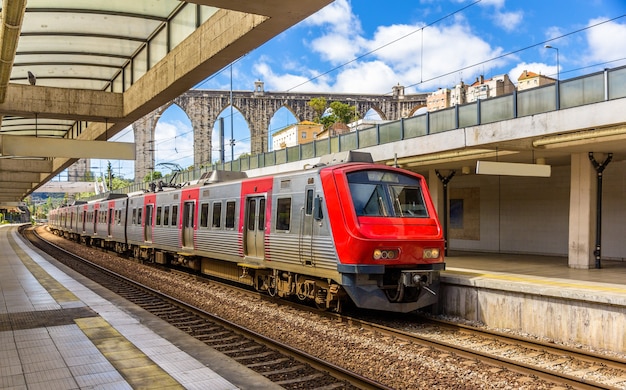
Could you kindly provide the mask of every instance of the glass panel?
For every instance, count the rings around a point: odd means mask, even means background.
[[[214,14],[218,9],[214,7],[205,6],[201,6],[200,11],[200,23],[203,23]]]
[[[481,124],[482,124],[511,119],[514,117],[513,107],[514,101],[513,95],[504,95],[504,96],[487,99],[481,101]]]
[[[276,221],[276,230],[281,230],[286,231],[290,229],[291,198],[283,198],[277,200]]]
[[[615,99],[619,98],[626,97],[626,67],[614,70],[608,72],[609,95],[609,99]]]
[[[451,130],[456,127],[455,118],[456,114],[456,110],[453,108],[449,109],[440,110],[429,113],[430,129],[431,134],[439,132]]]
[[[427,116],[424,114],[418,116],[412,117],[404,120],[404,139],[411,138],[426,135],[427,131]]]
[[[235,224],[235,203],[234,201],[230,201],[226,203],[226,211],[225,228],[229,229],[230,228],[234,228]]]
[[[123,80],[124,86],[124,91],[128,90],[132,84],[132,78],[131,80],[132,75],[131,68],[132,68],[130,63],[123,68],[124,78],[124,82]]]
[[[477,102],[461,105],[458,107],[459,113],[459,127],[464,128],[462,127],[474,126],[478,124],[477,115]]]
[[[249,169],[252,169],[259,168],[259,156],[261,155],[254,155],[256,156],[251,156],[249,162]]]
[[[267,153],[263,156],[265,156],[265,162],[264,166],[271,166],[276,165],[276,157],[275,153],[271,152],[269,153]]]
[[[221,202],[217,202],[213,204],[212,219],[212,227],[215,228],[220,228],[221,224],[221,212],[222,206]]]
[[[594,75],[561,82],[560,91],[560,107],[561,109],[599,102],[604,100],[604,73]]]
[[[315,157],[314,146],[315,146],[314,142],[308,142],[310,143],[302,144],[301,147],[301,158],[303,159],[307,159]]]
[[[275,164],[281,164],[287,162],[287,150],[285,149],[279,149],[281,150],[277,150],[275,156],[276,159]]]
[[[316,156],[320,156],[331,153],[330,152],[330,150],[329,139],[324,139],[316,141],[315,142],[315,148]]]
[[[250,157],[248,156],[244,157],[239,159],[241,172],[242,171],[245,171],[250,169]]]
[[[147,49],[145,45],[136,56],[133,60],[133,80],[136,82],[142,76],[147,72]]]
[[[401,140],[402,121],[395,121],[379,125],[379,140],[380,144],[382,144]]]
[[[330,139],[330,153],[336,153],[340,151],[339,148],[339,137],[335,136]]]
[[[201,203],[200,218],[200,226],[203,227],[207,227],[208,225],[209,203],[203,203],[202,205]],[[158,215],[158,210],[157,212],[157,217]]]
[[[240,171],[240,160],[235,160],[230,162],[231,166],[230,170],[235,171]]]
[[[357,136],[356,132],[353,132],[349,133],[343,134],[339,136],[340,140],[340,143],[341,151],[347,151],[352,150],[357,148]]]
[[[358,131],[359,147],[362,148],[377,145],[377,134],[378,130],[376,126],[372,128]]]
[[[171,48],[175,47],[180,43],[195,30],[196,18],[196,8],[195,4],[186,4],[170,22],[170,40]]]
[[[160,32],[155,35],[153,39],[149,42],[150,48],[150,56],[149,60],[150,62],[150,68],[167,55],[167,29],[163,28]]]
[[[121,71],[118,76],[113,80],[113,88],[112,92],[120,93],[123,92],[122,73]]]
[[[300,158],[300,147],[297,145],[298,146],[288,147],[286,151],[287,153],[287,161],[289,162],[298,161]]]
[[[413,177],[392,172],[371,170],[354,172],[347,175],[350,191],[357,216],[408,217],[428,217],[419,181]]]
[[[253,231],[255,230],[256,210],[256,200],[254,199],[249,199],[248,204],[248,213],[247,230],[249,231]]]
[[[518,117],[526,116],[556,110],[556,88],[554,84],[545,86],[529,89],[518,92]]]

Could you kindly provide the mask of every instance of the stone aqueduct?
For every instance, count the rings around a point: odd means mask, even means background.
[[[392,95],[341,94],[321,93],[301,93],[265,92],[261,81],[255,83],[255,91],[232,91],[233,107],[239,110],[247,122],[251,133],[251,151],[253,155],[266,152],[268,143],[268,131],[270,120],[280,108],[285,107],[294,115],[297,121],[313,120],[315,113],[307,103],[313,98],[325,97],[328,102],[336,101],[355,106],[359,117],[363,117],[371,108],[377,112],[383,120],[397,120],[411,116],[420,108],[426,106],[426,94],[405,95],[403,86],[394,86]],[[203,163],[211,161],[212,139],[211,134],[221,112],[229,107],[231,91],[199,90],[190,90],[137,121],[133,125],[136,148],[135,177],[141,178],[150,173],[154,166],[154,152],[152,148],[156,125],[162,113],[173,104],[178,105],[187,115],[191,122],[194,134],[194,166],[198,167]]]

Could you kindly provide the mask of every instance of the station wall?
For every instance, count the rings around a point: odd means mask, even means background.
[[[570,198],[570,166],[553,166],[551,178],[499,176],[461,175],[453,178],[449,185],[450,216],[449,223],[449,249],[488,252],[521,253],[568,257]],[[626,260],[626,162],[613,162],[608,165],[603,175],[602,240],[602,259]],[[591,187],[596,188],[595,177]],[[593,211],[597,205],[592,204]],[[595,231],[595,226],[590,229]]]

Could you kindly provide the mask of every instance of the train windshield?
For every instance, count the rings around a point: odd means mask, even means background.
[[[347,178],[354,206],[358,216],[402,217],[416,218],[423,218],[428,217],[420,182],[417,178],[402,173],[380,170],[368,170],[348,173]]]

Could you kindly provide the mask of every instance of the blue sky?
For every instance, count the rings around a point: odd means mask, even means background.
[[[234,90],[252,91],[256,80],[263,80],[266,91],[375,93],[389,94],[393,85],[404,84],[406,93],[429,92],[441,87],[450,87],[462,81],[470,83],[482,74],[487,78],[506,73],[515,82],[524,69],[554,77],[557,73],[557,50],[543,48],[547,44],[558,49],[561,80],[610,68],[626,65],[626,2],[622,0],[529,0],[525,1],[495,0],[470,1],[456,0],[388,0],[383,3],[359,0],[336,0],[330,5],[236,61],[232,66],[232,84]],[[192,130],[188,119],[178,107],[167,110],[157,125],[157,162],[174,162],[186,167],[192,165]],[[244,119],[235,111],[234,119],[235,157],[250,150],[250,136]],[[231,66],[196,85],[196,89],[230,90]],[[280,111],[270,125],[270,134],[296,120]],[[127,178],[133,177],[132,162],[111,161],[115,171]],[[132,142],[132,131],[124,130],[116,137],[125,142]],[[92,170],[106,169],[107,162],[93,160]],[[226,119],[226,137],[230,139],[230,120]],[[230,160],[230,148],[226,148],[226,161]],[[163,167],[162,172],[169,173],[169,169]],[[222,115],[229,118],[229,110]],[[220,155],[215,149],[214,159]]]

